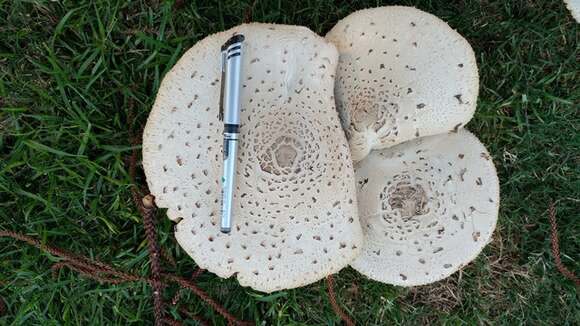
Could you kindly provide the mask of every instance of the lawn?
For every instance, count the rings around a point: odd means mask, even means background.
[[[328,1],[324,0],[294,1],[257,0],[238,1],[126,1],[105,0],[83,1],[0,0],[0,230],[15,230],[69,250],[108,262],[120,269],[145,276],[150,270],[142,220],[132,202],[126,160],[132,149],[127,126],[142,127],[163,76],[189,47],[209,34],[240,24],[246,15],[254,21],[304,25],[323,36],[339,19],[358,9],[395,3],[416,6],[445,20],[473,45],[480,71],[480,93],[476,117],[467,125],[488,147],[498,170],[502,191],[499,222],[494,239],[476,261],[442,282],[410,289],[391,286],[368,280],[348,267],[335,276],[338,299],[344,309],[361,325],[409,324],[536,324],[575,325],[580,319],[578,288],[557,271],[551,252],[547,211],[550,201],[555,201],[563,263],[578,275],[580,271],[580,87],[580,29],[560,0],[504,0]],[[153,314],[150,287],[146,283],[101,284],[63,268],[54,278],[49,267],[59,259],[22,243],[2,238],[0,242],[0,296],[6,300],[7,311],[0,319],[0,325],[107,325],[152,324]],[[324,282],[268,295],[240,287],[234,279],[224,280],[206,272],[197,279],[198,285],[238,317],[264,325],[331,325],[340,323],[329,302]],[[159,211],[158,227],[161,245],[178,261],[175,268],[164,263],[164,269],[186,276],[197,268],[194,263],[174,242],[172,223]],[[226,324],[222,317],[189,291],[182,291],[182,303],[212,324]],[[169,300],[177,290],[174,285],[163,293]],[[135,119],[127,121],[130,103],[136,112]]]

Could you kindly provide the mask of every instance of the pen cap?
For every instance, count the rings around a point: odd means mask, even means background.
[[[225,60],[222,75],[223,92],[222,96],[224,124],[239,125],[240,121],[240,95],[243,53],[243,45],[244,35],[238,34],[230,38],[222,47],[222,56]]]

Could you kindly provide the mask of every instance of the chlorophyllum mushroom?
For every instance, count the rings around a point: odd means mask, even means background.
[[[338,22],[325,37],[338,47],[340,55],[335,88],[337,107],[350,144],[353,160],[358,161],[365,157],[372,149],[386,148],[416,138],[456,130],[466,124],[473,117],[478,93],[478,72],[474,54],[468,42],[442,20],[430,14],[411,7],[389,6],[357,11]]]
[[[580,0],[564,0],[566,4],[566,6],[577,23],[580,23]]]
[[[163,80],[143,135],[143,163],[149,187],[159,207],[167,208],[167,216],[176,222],[175,235],[180,245],[199,266],[224,278],[234,275],[242,285],[266,292],[302,286],[316,281],[347,266],[358,254],[362,245],[362,232],[357,215],[354,172],[347,142],[334,106],[333,86],[338,53],[333,45],[304,27],[263,24],[248,24],[206,37],[186,52]],[[218,120],[220,81],[220,46],[235,33],[245,34],[242,70],[243,82],[241,93],[241,124],[232,230],[229,234],[221,233],[219,225],[222,160],[223,123]]]
[[[360,217],[366,241],[361,254],[350,266],[372,279],[386,283],[403,286],[422,285],[440,280],[450,275],[473,260],[491,239],[497,220],[499,205],[499,185],[495,168],[488,152],[475,136],[463,128],[457,132],[425,137],[406,142],[391,148],[375,151],[355,166]]]

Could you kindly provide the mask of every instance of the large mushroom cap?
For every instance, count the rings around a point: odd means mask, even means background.
[[[167,215],[176,222],[175,235],[180,245],[200,266],[224,278],[235,274],[242,285],[266,292],[306,285],[337,271],[350,263],[360,251],[362,234],[357,216],[353,169],[347,142],[334,106],[333,85],[338,53],[332,44],[303,27],[250,23],[210,36],[199,42],[185,54],[163,80],[143,136],[144,167],[150,189],[160,207],[168,208]],[[220,46],[235,33],[244,33],[243,82],[241,97],[241,129],[234,200],[233,229],[228,235],[219,232],[222,162],[223,122],[217,121],[220,86]]]
[[[336,45],[340,53],[335,90],[338,109],[349,140],[353,160],[358,161],[365,157],[371,149],[386,148],[414,138],[447,132],[465,125],[471,118],[475,110],[478,91],[478,74],[475,56],[468,42],[443,21],[432,15],[411,7],[392,6],[358,11],[339,21],[325,37]]]
[[[362,253],[352,264],[355,269],[374,280],[402,286],[422,285],[440,280],[450,275],[474,259],[490,240],[497,221],[499,202],[499,186],[495,168],[486,149],[473,134],[463,129],[457,132],[416,139],[382,151],[374,151],[355,167],[361,223],[366,240]]]

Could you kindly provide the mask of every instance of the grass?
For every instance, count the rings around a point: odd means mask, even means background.
[[[84,1],[0,0],[0,229],[18,230],[72,251],[95,257],[145,276],[149,269],[141,220],[130,200],[129,179],[124,160],[131,150],[127,132],[129,123],[137,127],[145,121],[161,79],[185,50],[207,35],[239,24],[252,1],[138,1],[104,0]],[[437,323],[442,324],[577,324],[580,319],[578,289],[556,271],[550,251],[547,209],[550,199],[557,202],[563,262],[580,275],[580,223],[580,132],[579,47],[580,29],[559,0],[462,0],[396,1],[397,4],[412,5],[441,17],[468,39],[475,51],[480,69],[481,85],[477,114],[469,126],[489,148],[500,174],[502,197],[499,223],[495,239],[479,258],[460,273],[431,286],[407,289],[371,282],[347,267],[336,277],[339,300],[360,325]],[[49,267],[57,258],[10,240],[0,239],[0,295],[6,299],[9,312],[0,318],[0,325],[123,325],[152,323],[151,289],[143,284],[101,285],[64,269],[53,279]],[[233,280],[222,280],[206,272],[198,283],[237,316],[265,325],[340,324],[329,304],[322,281],[300,289],[266,295],[241,287]],[[395,3],[390,1],[286,1],[258,0],[251,16],[254,21],[305,25],[322,35],[340,19],[356,9]],[[160,241],[179,262],[175,272],[185,275],[196,267],[172,239],[172,224],[160,214]],[[216,325],[225,322],[192,294],[183,292],[183,303]],[[127,121],[127,104],[132,100],[138,113],[134,121]],[[165,296],[171,297],[176,290],[170,287]]]

